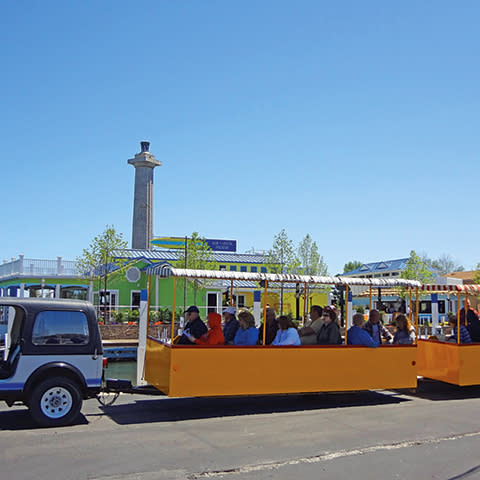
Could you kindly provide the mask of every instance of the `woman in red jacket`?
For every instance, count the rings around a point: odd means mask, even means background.
[[[224,345],[225,341],[221,326],[221,322],[222,318],[220,314],[212,312],[208,313],[208,320],[209,330],[197,340],[193,335],[189,335],[189,339],[196,344],[203,345]]]

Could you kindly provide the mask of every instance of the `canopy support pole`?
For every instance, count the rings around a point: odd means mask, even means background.
[[[268,284],[268,280],[265,280],[264,295],[264,308],[263,317],[264,321],[263,328],[263,336],[262,345],[265,346],[266,334],[266,320],[267,300],[267,294]]]
[[[408,319],[411,325],[412,321],[412,289],[409,289],[409,312]]]
[[[349,307],[348,309],[349,303],[349,286],[347,283],[346,287],[345,296],[346,294],[345,305],[345,328],[344,333],[345,341],[345,345],[347,345],[347,341],[348,321],[348,317]]]
[[[308,308],[308,290],[307,292],[308,285],[306,282],[304,285],[304,317],[303,315],[304,321],[304,325],[305,325],[307,318],[308,312],[307,314]]]
[[[230,293],[230,306],[233,306],[233,279],[231,280]]]
[[[173,299],[172,312],[172,316],[171,335],[171,341],[173,345],[174,333],[175,316],[176,300],[177,280],[177,277],[174,277]]]
[[[457,296],[457,344],[460,344],[460,319],[461,301],[461,296],[459,293]]]
[[[417,341],[419,333],[418,319],[419,311],[419,298],[418,287],[416,287],[416,293],[415,291],[416,298],[416,302],[415,321],[415,330],[416,334],[415,343],[416,345]]]
[[[371,311],[372,307],[372,285],[370,285],[369,288],[369,311]]]
[[[151,275],[148,276],[147,296],[147,329],[150,322],[150,313],[151,293]]]

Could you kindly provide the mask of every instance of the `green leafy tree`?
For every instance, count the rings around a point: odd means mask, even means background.
[[[413,249],[410,253],[410,256],[406,263],[405,269],[401,273],[401,278],[413,280],[417,280],[424,284],[432,282],[434,278],[434,274],[432,273],[431,268],[425,260],[425,257],[420,257]],[[403,287],[399,287],[399,297],[405,300],[407,296],[407,289]]]
[[[271,272],[281,273],[283,274],[296,272],[300,263],[295,253],[295,250],[293,242],[288,236],[284,228],[275,236],[274,236],[272,248],[268,252],[267,259],[267,263]],[[284,288],[281,282],[280,307],[280,313],[283,314],[283,294]]]
[[[98,290],[101,291],[101,284],[103,279],[103,284],[104,296],[108,290],[108,280],[109,272],[115,267],[123,266],[124,262],[122,259],[124,249],[127,248],[127,243],[123,238],[122,233],[117,233],[113,225],[112,226],[106,225],[105,231],[94,238],[87,249],[83,249],[82,255],[76,258],[76,268],[81,272],[93,279],[98,281]],[[105,298],[104,302],[105,308],[107,303]],[[99,304],[100,302],[100,294],[99,296]]]
[[[480,263],[477,263],[476,270],[474,274],[473,280],[475,284],[480,284]]]
[[[205,240],[205,238],[200,236],[198,232],[193,232],[190,238],[187,239],[186,250],[179,250],[179,258],[175,265],[178,268],[184,268],[200,270],[214,270],[218,269],[218,263],[215,261],[212,250]],[[186,285],[188,284],[192,286],[194,297],[194,303],[196,303],[198,290],[200,286],[198,279],[187,280],[187,284],[184,283],[184,300],[186,297]],[[205,285],[209,282],[203,281],[203,284]]]
[[[345,264],[343,269],[343,273],[347,273],[356,269],[362,266],[363,264],[363,263],[357,260],[353,260],[355,261],[350,261]]]
[[[410,256],[406,263],[406,268],[401,272],[401,277],[405,279],[417,280],[423,283],[428,283],[432,281],[434,277],[432,272],[426,262],[413,250],[410,252]]]
[[[327,275],[328,268],[322,256],[319,254],[316,242],[312,240],[311,236],[308,233],[300,243],[297,250],[297,256],[299,265],[297,270],[299,274],[310,275]]]

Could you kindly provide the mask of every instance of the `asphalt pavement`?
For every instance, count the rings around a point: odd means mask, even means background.
[[[73,426],[49,429],[35,428],[24,406],[0,407],[0,478],[5,480],[74,479],[108,480],[207,479],[319,479],[480,479],[480,387],[457,387],[435,382],[421,381],[417,391],[380,391],[348,393],[222,398],[169,398],[122,394],[111,407],[103,407],[94,399],[85,402],[78,422]]]

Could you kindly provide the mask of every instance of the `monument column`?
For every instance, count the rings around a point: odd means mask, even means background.
[[[153,234],[153,171],[156,166],[162,166],[161,162],[155,159],[154,155],[149,152],[149,142],[141,141],[141,152],[136,154],[134,158],[128,160],[128,163],[135,167],[134,207],[133,210],[132,235],[131,249],[151,249],[151,241]]]

